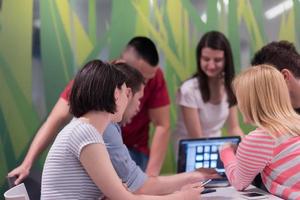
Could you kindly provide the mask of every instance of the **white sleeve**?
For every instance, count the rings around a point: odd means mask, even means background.
[[[199,87],[194,87],[196,86],[192,83],[195,83],[195,80],[191,79],[183,83],[178,92],[176,97],[176,101],[178,105],[180,105],[192,108],[199,108],[202,103],[203,103],[202,98],[200,94]]]

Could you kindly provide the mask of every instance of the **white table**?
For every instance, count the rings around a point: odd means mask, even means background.
[[[246,189],[243,191],[238,191],[231,186],[229,187],[225,187],[213,188],[216,189],[216,192],[209,193],[203,194],[201,196],[201,200],[232,200],[245,199],[243,198],[242,198],[241,194],[247,192],[256,192],[266,194],[267,198],[264,199],[274,200],[278,200],[282,199],[273,195],[263,191],[251,185]]]

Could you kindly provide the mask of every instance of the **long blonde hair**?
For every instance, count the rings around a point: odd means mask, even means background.
[[[238,75],[233,82],[233,88],[238,101],[238,106],[246,119],[249,120],[257,126],[266,130],[273,137],[277,138],[283,135],[298,136],[300,135],[300,116],[293,110],[290,99],[288,89],[282,74],[273,67],[264,64],[250,67]]]

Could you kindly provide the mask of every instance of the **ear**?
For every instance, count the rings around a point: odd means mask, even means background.
[[[285,68],[281,70],[281,72],[285,80],[285,81],[289,81],[293,76],[293,74],[287,69]]]
[[[132,89],[128,87],[127,90],[128,88],[128,99],[131,99],[133,97],[133,93]]]
[[[120,90],[116,87],[115,91],[114,92],[115,103],[117,104],[118,101],[120,96]]]

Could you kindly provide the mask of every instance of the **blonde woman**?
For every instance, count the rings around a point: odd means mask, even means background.
[[[300,199],[300,175],[299,171],[300,165],[300,117],[293,109],[291,104],[287,86],[281,73],[273,67],[266,65],[257,65],[246,70],[236,77],[233,83],[233,88],[237,98],[239,108],[244,118],[244,122],[252,124],[259,128],[251,132],[243,139],[235,153],[234,149],[230,144],[226,144],[220,148],[220,155],[225,167],[227,177],[232,185],[238,190],[242,190],[249,186],[256,175],[260,173],[264,184],[270,193],[286,199]]]

